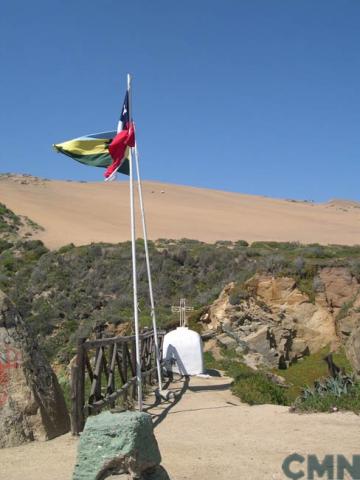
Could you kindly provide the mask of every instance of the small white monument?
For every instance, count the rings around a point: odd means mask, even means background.
[[[202,341],[200,335],[186,326],[186,312],[194,309],[187,306],[185,299],[180,299],[180,306],[171,307],[173,312],[179,312],[180,316],[180,326],[174,330],[166,334],[164,338],[163,352],[163,356],[166,362],[166,368],[171,371],[184,375],[198,375],[204,373]]]

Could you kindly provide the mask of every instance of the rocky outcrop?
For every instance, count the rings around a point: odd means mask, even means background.
[[[359,285],[356,279],[352,276],[350,271],[344,267],[328,267],[322,269],[319,276],[323,285],[327,304],[335,313],[342,307],[344,303],[349,301],[358,295],[359,291]]]
[[[275,278],[269,275],[255,275],[241,287],[233,283],[226,286],[218,298],[209,308],[201,319],[208,329],[221,332],[219,340],[222,347],[233,348],[235,341],[237,350],[242,352],[246,361],[253,366],[261,364],[284,367],[304,356],[318,351],[329,344],[335,350],[341,342],[345,347],[349,358],[356,370],[360,372],[360,305],[359,284],[346,268],[338,267],[329,267],[322,270],[316,280],[316,293],[315,302],[311,302],[308,296],[299,290],[294,279],[287,277]]]
[[[56,377],[44,355],[39,350],[38,345],[18,313],[15,307],[4,294],[0,291],[0,448],[14,446],[33,440],[46,440],[67,432],[70,427],[69,418],[63,396]]]
[[[346,348],[349,359],[353,366],[357,374],[360,375],[360,330],[359,319],[356,327],[349,338],[346,343]]]
[[[360,375],[360,294],[357,293],[344,302],[335,317],[336,327],[339,336],[346,349],[348,357],[353,366],[355,371]]]

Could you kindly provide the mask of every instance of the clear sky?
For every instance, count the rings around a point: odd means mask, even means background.
[[[0,125],[1,131],[0,172],[23,172],[50,178],[65,179],[102,180],[103,170],[84,166],[52,151],[51,145],[88,133],[115,129],[125,90],[126,72],[133,73],[133,102],[143,178],[160,181],[286,198],[325,200],[335,197],[360,199],[360,0],[165,0],[2,0],[0,16]]]

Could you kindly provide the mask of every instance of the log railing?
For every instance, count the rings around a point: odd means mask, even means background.
[[[128,402],[136,397],[136,371],[135,336],[119,336],[108,338],[98,338],[94,340],[78,339],[77,354],[71,369],[71,414],[72,434],[77,435],[82,431],[87,416],[98,413],[106,407],[113,408],[117,399],[122,398],[123,406],[127,409]],[[156,377],[155,343],[153,331],[140,334],[141,367],[143,382],[143,386],[150,385]],[[162,359],[162,349],[164,332],[158,333],[160,357]]]

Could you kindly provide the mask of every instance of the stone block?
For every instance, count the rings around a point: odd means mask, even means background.
[[[161,457],[157,442],[153,432],[153,426],[151,416],[143,412],[129,411],[118,413],[112,413],[107,411],[95,416],[88,418],[83,432],[80,438],[77,461],[72,480],[100,480],[112,474],[129,474],[131,478],[143,479],[148,478],[154,478],[154,472],[159,471],[159,465],[161,461]]]

